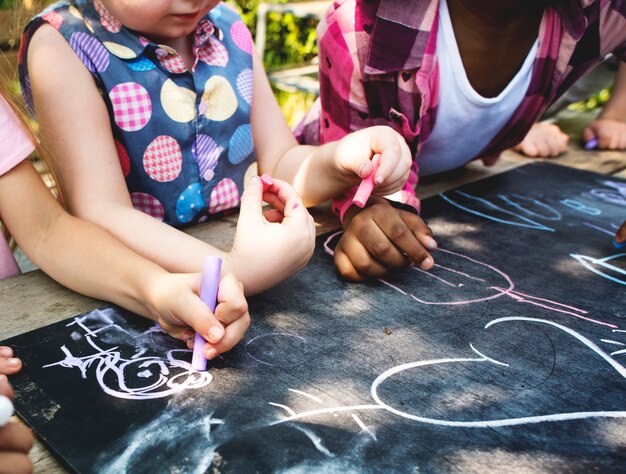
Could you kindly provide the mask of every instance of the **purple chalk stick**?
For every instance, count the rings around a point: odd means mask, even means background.
[[[598,139],[594,137],[595,138],[593,138],[589,140],[584,143],[584,149],[587,150],[591,150],[595,149],[598,145]]]
[[[200,296],[202,301],[209,306],[210,310],[214,313],[216,307],[218,291],[221,273],[222,259],[219,257],[206,257],[202,277]],[[200,334],[196,333],[194,343],[192,362],[192,367],[198,371],[206,371],[207,361],[203,352],[203,348],[206,341]]]

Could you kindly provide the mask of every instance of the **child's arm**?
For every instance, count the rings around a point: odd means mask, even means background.
[[[380,166],[376,174],[374,195],[388,195],[399,190],[407,180],[411,164],[411,154],[403,138],[388,126],[376,126],[357,131],[336,142],[331,142],[321,146],[310,146],[298,145],[274,97],[262,64],[258,56],[254,53],[254,90],[251,115],[252,128],[260,173],[267,173],[291,183],[302,198],[306,206],[312,206],[341,195],[344,191],[357,185],[371,172],[371,158],[377,153],[381,154]]]
[[[135,251],[170,271],[177,272],[200,272],[206,255],[219,255],[224,259],[223,268],[232,271],[244,286],[246,294],[257,293],[274,285],[285,277],[285,270],[274,272],[276,268],[293,270],[300,268],[310,255],[314,242],[309,214],[303,206],[289,211],[293,217],[278,223],[267,223],[262,220],[260,182],[242,199],[242,216],[256,215],[254,224],[245,223],[241,217],[236,238],[237,249],[227,254],[133,208],[116,152],[107,109],[89,72],[58,32],[45,24],[34,35],[29,46],[28,65],[35,105],[43,139],[56,157],[55,165],[71,211],[76,215],[96,223],[110,232]],[[260,252],[273,258],[272,265],[265,267],[254,264]],[[291,206],[298,197],[286,191]]]
[[[252,124],[260,170],[270,172],[292,182],[295,188],[302,194],[304,202],[310,205],[338,196],[348,189],[358,184],[371,170],[370,159],[376,153],[381,153],[381,165],[377,174],[383,180],[374,188],[374,194],[380,196],[398,191],[407,180],[411,164],[410,152],[403,138],[389,127],[371,127],[348,135],[339,141],[327,144],[320,147],[298,146],[275,100],[259,59],[255,56],[254,71],[254,97],[252,109]],[[410,212],[392,207],[387,200],[372,195],[365,209],[350,207],[344,218],[344,233],[335,252],[335,264],[343,277],[356,281],[385,274],[389,269],[415,263],[427,270],[435,263],[428,252],[437,248],[430,230],[420,217]]]
[[[12,348],[5,346],[0,346],[0,374],[4,374],[9,375],[16,373],[20,371],[22,367],[22,363],[19,358],[15,358],[13,352]]]
[[[197,295],[199,291],[199,275],[173,275],[131,251],[105,231],[94,225],[71,216],[65,212],[48,191],[30,162],[24,161],[0,177],[0,216],[15,239],[29,257],[54,279],[78,292],[97,298],[110,301],[158,322],[172,335],[184,340],[193,340],[193,329],[212,342],[205,349],[222,352],[231,348],[242,338],[249,322],[246,301],[239,282],[231,276],[224,275],[220,284],[219,304],[214,315]]]
[[[597,137],[599,149],[623,150],[626,149],[626,63],[620,62],[611,98],[606,104],[596,120],[590,122],[583,131],[583,138],[586,142]]]

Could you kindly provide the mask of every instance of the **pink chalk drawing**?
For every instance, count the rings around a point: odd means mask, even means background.
[[[400,284],[393,284],[383,278],[377,279],[382,283],[403,295],[409,297],[422,304],[429,305],[465,305],[492,300],[506,296],[520,303],[529,304],[562,314],[566,314],[592,323],[614,328],[619,326],[589,317],[588,311],[551,300],[526,294],[517,290],[514,283],[509,275],[494,266],[477,260],[468,256],[438,247],[437,254],[437,261],[442,263],[436,263],[433,269],[426,271],[414,266],[409,267],[420,277],[409,279],[411,290],[403,290]],[[330,242],[343,232],[340,231],[329,236],[324,243],[324,249],[330,256],[334,253],[330,246]],[[415,284],[419,278],[425,279],[429,278],[433,280],[436,286]]]
[[[65,356],[62,360],[44,366],[44,368],[60,367],[79,370],[83,379],[87,379],[90,372],[95,371],[95,376],[104,393],[119,398],[131,400],[141,400],[167,397],[189,389],[197,389],[207,386],[213,380],[210,372],[197,372],[185,358],[189,358],[190,350],[184,349],[169,349],[164,356],[145,356],[151,346],[151,341],[154,334],[166,335],[158,325],[142,333],[126,329],[115,323],[113,318],[115,310],[111,308],[93,311],[85,315],[74,318],[67,326],[77,326],[81,331],[72,332],[72,339],[77,340],[84,338],[95,352],[85,356],[76,356],[64,345],[61,350]],[[139,343],[131,357],[123,357],[122,352],[118,346],[104,347],[103,342],[97,341],[108,338],[107,334],[121,335]]]

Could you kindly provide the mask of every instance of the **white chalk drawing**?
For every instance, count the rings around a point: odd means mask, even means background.
[[[626,253],[619,253],[603,258],[598,258],[577,254],[570,254],[570,256],[579,262],[579,263],[592,272],[606,279],[622,285],[626,285],[626,270],[619,267],[610,262],[622,258],[626,259]]]
[[[513,226],[545,231],[554,232],[556,230],[537,221],[537,219],[556,221],[561,220],[562,216],[556,209],[538,200],[514,194],[510,196],[498,195],[499,199],[507,206],[514,210],[508,209],[487,199],[472,195],[457,190],[447,193],[439,193],[440,197],[451,205],[471,214],[479,216],[495,222]],[[524,203],[530,203],[546,212],[539,213],[528,208]]]
[[[213,380],[210,372],[197,372],[187,360],[191,351],[184,349],[168,349],[164,356],[145,356],[153,342],[154,333],[166,334],[157,325],[142,333],[123,328],[114,322],[115,308],[108,308],[94,311],[75,318],[66,326],[78,326],[84,333],[85,339],[94,352],[85,356],[76,356],[64,345],[61,350],[65,356],[62,360],[42,366],[46,368],[60,367],[79,370],[84,380],[93,372],[103,392],[114,397],[132,400],[143,400],[167,397],[185,390],[205,387]],[[105,347],[101,337],[107,338],[107,333],[133,339],[136,353],[129,357],[124,357],[119,346]]]
[[[121,451],[112,458],[108,452],[104,451],[100,459],[96,461],[98,474],[114,474],[141,471],[145,471],[145,459],[154,459],[157,450],[162,452],[170,443],[184,439],[185,457],[197,452],[202,454],[195,456],[196,463],[194,466],[184,465],[184,469],[177,470],[169,466],[168,472],[186,472],[196,474],[202,474],[208,471],[213,460],[216,447],[214,430],[225,424],[224,420],[215,417],[212,411],[199,415],[179,400],[177,402],[168,404],[167,408],[153,420],[135,431],[131,430],[116,441],[117,446],[121,447]]]
[[[482,420],[459,420],[427,417],[407,412],[405,407],[395,406],[389,401],[385,401],[380,392],[380,387],[393,376],[400,377],[408,371],[435,365],[459,365],[463,367],[475,364],[492,364],[507,368],[509,364],[498,361],[482,353],[470,343],[470,349],[477,355],[473,357],[465,357],[436,359],[411,362],[392,367],[376,377],[370,387],[370,395],[375,403],[349,406],[334,406],[298,412],[285,405],[271,404],[284,410],[287,415],[273,422],[272,425],[288,423],[329,414],[347,413],[352,414],[376,410],[383,410],[405,419],[421,423],[447,427],[466,428],[488,428],[585,419],[590,418],[626,418],[626,411],[587,411],[565,412],[509,418]],[[485,330],[496,325],[511,322],[524,322],[524,323],[550,326],[573,338],[600,357],[613,368],[621,380],[626,379],[626,368],[586,337],[576,331],[552,321],[528,317],[503,317],[492,320],[484,326]],[[363,431],[364,426],[359,418],[353,418]],[[418,376],[415,380],[421,380]],[[407,384],[405,379],[403,386]]]
[[[515,285],[509,275],[495,267],[462,254],[438,247],[437,254],[449,257],[450,265],[435,264],[434,268],[427,272],[413,266],[423,278],[431,278],[436,282],[446,285],[445,291],[440,292],[434,291],[433,285],[414,284],[415,290],[408,292],[382,278],[377,279],[382,283],[402,294],[426,305],[464,305],[492,300],[506,296],[520,303],[529,304],[559,313],[565,314],[597,324],[617,329],[616,325],[598,320],[590,317],[588,311],[551,300],[523,293],[516,289]],[[329,236],[324,243],[324,249],[329,255],[333,255],[333,250],[330,246],[330,242],[343,232],[340,231]],[[452,262],[458,268],[452,268]]]
[[[613,204],[626,207],[626,183],[617,182],[608,180],[610,181],[604,181],[603,184],[613,189],[594,189],[588,194],[595,198],[602,201]]]
[[[253,338],[244,345],[245,352],[254,360],[265,365],[280,367],[288,367],[300,365],[306,361],[304,348],[306,345],[306,339],[300,336],[284,332],[262,334]],[[279,349],[294,345],[298,347],[298,350],[291,350],[288,352],[290,357],[296,360],[288,360],[284,354],[278,353]],[[278,339],[282,343],[277,343]],[[265,339],[274,339],[269,341]]]

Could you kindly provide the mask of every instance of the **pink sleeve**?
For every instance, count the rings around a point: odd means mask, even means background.
[[[0,98],[0,176],[8,172],[32,153],[35,147],[29,135],[4,99]]]

